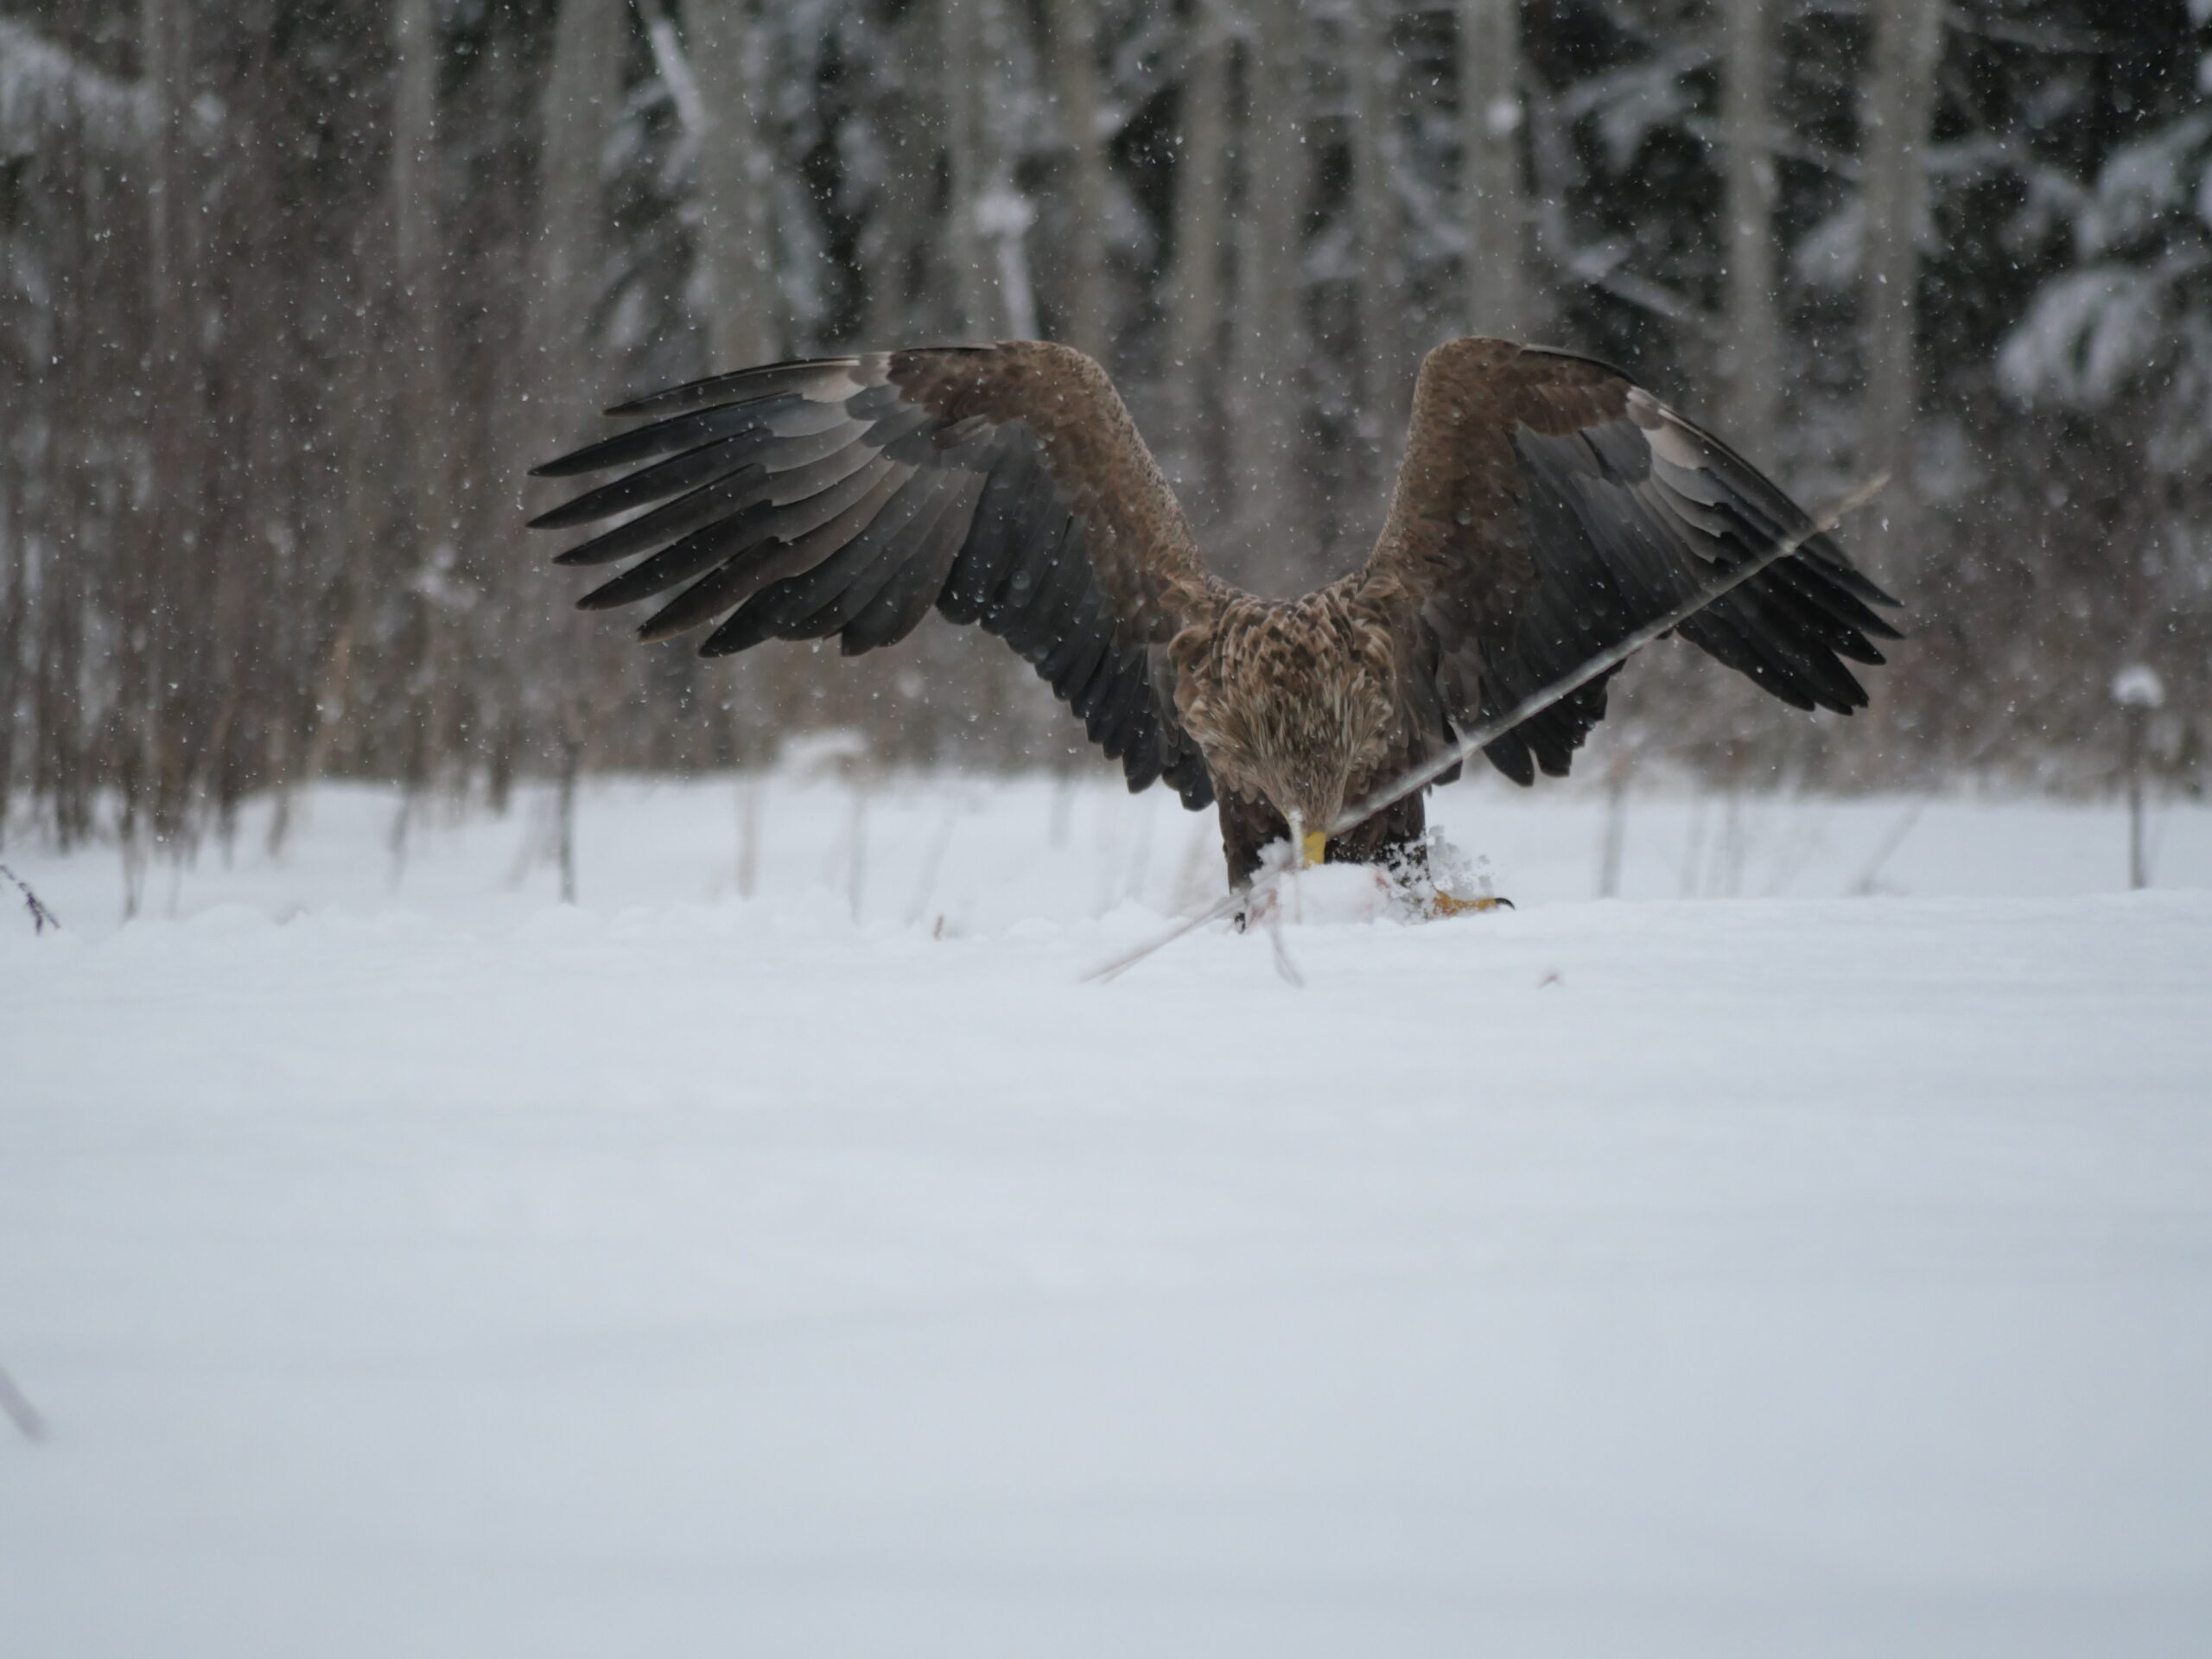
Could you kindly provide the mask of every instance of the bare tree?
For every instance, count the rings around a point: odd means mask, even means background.
[[[1524,122],[1519,0],[1458,0],[1462,210],[1465,243],[1464,274],[1468,333],[1524,337],[1532,327],[1522,248],[1527,216],[1521,168],[1520,135]]]
[[[783,354],[787,327],[779,285],[772,162],[765,127],[769,81],[768,37],[754,0],[681,0],[689,61],[700,92],[698,172],[702,247],[713,298],[709,317],[710,347],[716,367],[725,370],[775,359]]]
[[[1780,404],[1781,355],[1776,270],[1775,213],[1777,181],[1773,150],[1772,62],[1772,0],[1725,0],[1721,14],[1725,48],[1721,112],[1725,190],[1726,302],[1720,353],[1722,430],[1757,461],[1772,461]]]
[[[1864,318],[1868,382],[1862,416],[1861,462],[1864,471],[1888,470],[1893,477],[1892,498],[1884,512],[1891,520],[1910,514],[1914,495],[1911,434],[1918,404],[1917,301],[1920,231],[1927,213],[1925,152],[1934,113],[1936,83],[1942,42],[1943,7],[1921,0],[1873,0],[1873,70],[1866,94],[1861,163],[1865,194]]]

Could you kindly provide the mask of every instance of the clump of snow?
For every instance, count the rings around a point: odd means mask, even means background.
[[[33,154],[48,143],[56,131],[74,126],[96,145],[110,152],[125,151],[140,143],[152,129],[153,103],[142,86],[108,75],[84,62],[64,48],[21,23],[0,16],[0,155]]]
[[[2091,407],[2108,402],[2133,377],[2152,365],[2165,347],[2171,277],[2166,271],[2105,261],[2078,269],[2050,282],[2039,292],[2027,316],[2006,340],[1996,364],[1999,382],[2009,393],[2025,403],[2046,398]]]
[[[2155,671],[2145,664],[2136,664],[2125,666],[2115,675],[2111,690],[2113,700],[2125,706],[2154,709],[2163,707],[2165,698],[2164,683]]]
[[[2190,203],[2202,177],[2212,178],[2205,149],[2212,138],[2212,114],[2201,114],[2176,121],[2116,151],[2100,171],[2093,196],[2076,222],[2077,248],[2084,257],[2105,255],[2146,237],[2171,215]]]
[[[1363,925],[1403,912],[1397,887],[1377,868],[1347,864],[1326,864],[1294,871],[1282,877],[1267,899],[1266,913],[1296,925]]]

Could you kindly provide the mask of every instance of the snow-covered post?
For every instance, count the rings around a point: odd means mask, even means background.
[[[757,890],[760,836],[761,798],[767,785],[765,777],[748,774],[739,785],[738,845],[735,868],[736,892],[741,899],[750,899]]]
[[[1599,856],[1599,897],[1607,899],[1618,896],[1625,838],[1629,781],[1635,758],[1633,751],[1624,747],[1613,756],[1605,772],[1606,810]]]
[[[560,759],[556,796],[556,858],[558,870],[561,903],[568,906],[576,904],[577,892],[575,829],[579,778],[587,741],[582,721],[573,714],[575,703],[567,706],[560,733]]]
[[[2146,738],[2151,716],[2164,702],[2164,690],[2160,677],[2147,664],[2133,664],[2123,667],[2113,679],[2111,695],[2122,711],[2125,735],[2125,764],[2129,812],[2129,883],[2131,890],[2139,890],[2148,886],[2145,817]]]

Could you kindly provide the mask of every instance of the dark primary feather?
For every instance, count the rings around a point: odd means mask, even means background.
[[[702,652],[727,655],[772,639],[835,638],[850,655],[900,640],[932,609],[1002,636],[1048,682],[1137,790],[1163,778],[1194,808],[1212,799],[1207,768],[1177,718],[1161,646],[1207,585],[1178,508],[1103,372],[1081,353],[1031,342],[776,364],[672,388],[609,411],[652,421],[536,468],[555,479],[630,469],[531,521],[538,528],[571,528],[632,514],[559,556],[561,563],[594,565],[645,556],[579,601],[595,609],[666,596],[639,632],[656,639],[715,622]]]
[[[1740,456],[1603,364],[1569,354],[1471,338],[1440,346],[1424,364],[1395,499],[1363,578],[1368,592],[1413,616],[1411,714],[1431,743],[1506,710],[1783,539],[1812,528],[1804,512]],[[1872,607],[1897,603],[1854,569],[1824,534],[1684,622],[1680,634],[1792,706],[1847,713],[1866,704],[1866,692],[1841,660],[1880,664],[1874,639],[1899,636]],[[1509,734],[1484,751],[1496,766],[1518,781],[1567,772],[1573,751],[1605,712],[1606,681],[1600,678]]]

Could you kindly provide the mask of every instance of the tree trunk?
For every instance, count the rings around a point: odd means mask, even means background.
[[[1777,188],[1773,151],[1771,0],[1726,0],[1724,19],[1726,34],[1722,113],[1726,195],[1726,320],[1720,353],[1722,431],[1728,442],[1763,465],[1776,460],[1781,381],[1774,219]]]
[[[1353,105],[1351,145],[1353,199],[1359,254],[1356,299],[1358,328],[1360,428],[1370,461],[1370,486],[1378,493],[1387,490],[1402,442],[1409,403],[1411,346],[1402,324],[1405,308],[1401,215],[1396,183],[1399,143],[1396,128],[1397,67],[1393,31],[1395,0],[1353,0],[1348,67]]]
[[[575,443],[609,390],[607,356],[598,339],[594,316],[601,293],[607,221],[601,156],[620,111],[621,48],[629,16],[625,0],[563,0],[556,26],[553,58],[541,98],[537,277],[533,334],[541,415],[540,454]],[[542,693],[553,706],[539,705],[540,729],[550,729],[564,779],[581,765],[601,717],[615,703],[613,643],[599,639],[575,613],[565,612],[531,648],[561,661]]]
[[[1877,518],[1892,524],[1910,514],[1914,500],[1911,432],[1917,410],[1916,291],[1919,270],[1919,234],[1928,200],[1923,156],[1934,111],[1936,77],[1941,57],[1943,8],[1919,0],[1874,0],[1872,78],[1866,95],[1861,162],[1866,189],[1864,282],[1867,387],[1862,416],[1862,468],[1890,471],[1893,481]]]
[[[453,529],[448,517],[446,357],[441,322],[438,250],[442,245],[432,180],[438,63],[431,0],[396,0],[393,18],[395,87],[390,181],[397,282],[404,395],[410,407],[406,437],[417,520],[432,553],[450,548]]]
[[[620,107],[621,48],[626,10],[622,0],[563,0],[556,22],[553,57],[541,102],[535,340],[548,442],[571,440],[589,411],[605,401],[605,361],[594,336],[594,315],[601,289],[607,227],[601,156]]]
[[[423,664],[414,720],[423,752],[416,772],[449,747],[459,693],[453,588],[457,546],[452,512],[448,458],[454,449],[436,260],[442,245],[433,184],[438,61],[431,0],[396,0],[392,16],[394,73],[390,182],[395,284],[397,402],[402,416],[404,489],[401,496],[410,531],[400,578],[410,583],[419,610]]]
[[[1521,43],[1518,0],[1458,0],[1462,209],[1466,247],[1464,264],[1468,332],[1524,339],[1531,326],[1522,250],[1526,214],[1520,157],[1520,135],[1526,112],[1521,92]]]
[[[1223,226],[1229,220],[1228,181],[1229,45],[1221,0],[1194,0],[1179,98],[1180,144],[1174,178],[1173,262],[1169,318],[1172,405],[1179,448],[1187,460],[1177,481],[1190,486],[1197,514],[1211,518],[1217,506],[1221,472],[1220,410],[1213,400],[1221,370]]]
[[[884,169],[858,243],[864,282],[864,314],[860,343],[865,347],[885,350],[928,337],[948,337],[950,326],[936,315],[939,301],[924,251],[938,234],[940,181],[938,134],[943,130],[943,101],[933,68],[941,40],[938,16],[929,4],[915,4],[886,25],[885,73],[875,108]]]
[[[702,105],[698,167],[702,246],[713,299],[708,323],[715,369],[726,371],[777,359],[784,354],[787,330],[778,278],[773,162],[766,122],[769,76],[767,31],[753,0],[681,0],[688,58],[699,85]]]
[[[1109,211],[1107,159],[1101,133],[1094,0],[1046,0],[1044,7],[1052,82],[1066,157],[1066,211],[1060,219],[1061,232],[1056,261],[1064,275],[1060,286],[1065,317],[1059,338],[1103,361],[1110,346],[1109,288],[1104,232]]]
[[[16,776],[18,713],[30,702],[20,681],[26,655],[23,638],[32,604],[29,528],[22,521],[17,451],[12,442],[0,442],[0,845],[4,845]],[[11,384],[10,392],[20,395]]]
[[[984,8],[990,0],[938,0],[945,100],[945,137],[950,188],[944,237],[946,276],[952,297],[956,334],[969,341],[986,342],[1003,338],[1008,330],[995,259],[986,225],[994,170],[988,106],[996,89],[998,68],[987,54]]]
[[[192,706],[200,686],[194,659],[203,572],[198,569],[199,499],[203,480],[197,452],[204,388],[196,358],[194,314],[199,302],[197,178],[190,124],[195,81],[193,11],[172,0],[141,0],[142,75],[155,111],[147,164],[149,352],[142,382],[151,478],[137,526],[129,614],[138,620],[125,659],[122,778],[127,836],[143,827],[160,837],[184,828],[194,765]],[[140,808],[150,810],[150,822],[141,825]]]
[[[1237,271],[1230,413],[1236,498],[1233,554],[1243,582],[1279,591],[1300,591],[1318,573],[1318,544],[1300,496],[1297,452],[1303,409],[1301,241],[1308,175],[1303,143],[1305,21],[1300,0],[1249,0],[1251,31],[1246,45]]]

